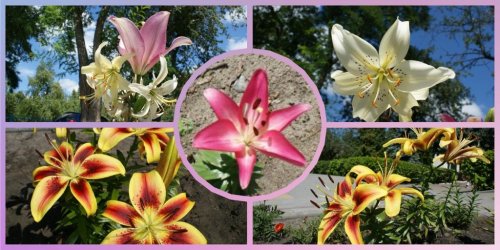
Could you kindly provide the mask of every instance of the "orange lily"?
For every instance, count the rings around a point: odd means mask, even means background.
[[[350,173],[354,173],[357,175],[355,181],[356,185],[360,185],[361,181],[372,184],[375,184],[387,191],[387,195],[385,195],[385,212],[387,216],[392,217],[398,215],[400,211],[402,195],[408,195],[410,194],[418,196],[422,201],[425,197],[417,190],[413,188],[402,187],[398,187],[400,183],[411,181],[411,179],[397,174],[392,174],[398,164],[399,158],[396,158],[388,168],[387,155],[385,155],[385,167],[383,170],[376,173],[368,167],[360,165],[356,165],[351,169],[346,178],[349,178]]]
[[[72,145],[67,142],[63,142],[58,147],[53,141],[51,143],[54,149],[44,153],[44,159],[48,166],[41,166],[35,169],[33,173],[34,180],[37,184],[34,191],[31,201],[31,212],[35,221],[39,222],[47,212],[62,195],[69,185],[72,194],[84,208],[88,216],[95,214],[97,207],[96,199],[90,185],[87,180],[100,179],[119,174],[125,175],[125,169],[120,161],[110,156],[102,154],[94,154],[95,148],[89,143],[83,144],[74,152]]]
[[[352,188],[352,184],[349,178],[347,178],[337,185],[336,193],[333,197],[328,195],[330,199],[328,206],[324,212],[324,216],[319,225],[317,243],[322,245],[345,216],[344,229],[349,239],[352,244],[363,244],[363,239],[360,230],[360,226],[361,220],[359,214],[372,202],[387,195],[387,191],[375,184],[363,184],[356,186],[353,192]]]
[[[445,154],[441,154],[435,157],[434,160],[435,161],[447,162],[455,164],[459,164],[465,159],[469,159],[473,162],[475,162],[479,159],[488,164],[491,162],[484,156],[484,152],[481,148],[473,146],[468,146],[475,140],[468,138],[464,138],[462,130],[458,139],[457,134],[455,129],[451,129],[451,130],[443,134],[443,137],[440,142],[440,147],[447,147]]]
[[[126,227],[114,230],[107,235],[101,244],[206,244],[207,242],[205,238],[201,232],[193,226],[187,223],[179,221],[192,209],[195,203],[187,199],[185,193],[181,193],[165,202],[166,198],[166,189],[161,177],[157,171],[154,170],[147,173],[135,173],[131,178],[129,188],[129,193],[132,206],[126,203],[114,200],[108,201],[103,216],[108,218]]]
[[[103,152],[107,152],[118,144],[122,140],[133,135],[137,136],[140,140],[139,149],[141,156],[145,154],[148,163],[156,162],[159,161],[161,153],[170,139],[167,134],[173,132],[173,128],[103,128],[100,132],[98,146]]]
[[[423,131],[423,129],[412,129],[417,136],[415,139],[406,137],[398,138],[393,139],[384,144],[383,147],[387,147],[394,144],[399,144],[402,146],[400,151],[407,155],[411,155],[417,151],[417,150],[426,151],[430,148],[436,139],[443,133],[450,129],[436,128],[432,128],[427,131]]]

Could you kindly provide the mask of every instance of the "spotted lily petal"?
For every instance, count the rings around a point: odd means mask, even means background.
[[[75,179],[70,182],[70,189],[73,195],[79,202],[82,205],[86,212],[88,217],[89,216],[95,214],[95,213],[97,209],[97,204],[95,196],[92,189],[90,185],[86,180],[82,179]]]
[[[155,134],[149,133],[145,133],[139,137],[143,145],[146,154],[147,162],[149,163],[156,162],[160,160],[161,151],[161,147],[159,139]]]
[[[126,138],[134,134],[134,130],[130,128],[103,128],[101,131],[98,142],[98,146],[103,152],[107,152],[108,151],[114,147],[121,141]]]
[[[131,222],[133,218],[136,218],[140,216],[133,207],[126,203],[119,201],[111,200],[106,203],[106,208],[104,212],[103,211],[103,216],[125,226],[132,226]]]
[[[442,67],[436,68],[430,65],[418,61],[408,60],[409,61],[404,61],[398,65],[395,70],[399,70],[405,74],[402,78],[401,83],[398,89],[404,92],[410,92],[423,89],[432,87],[437,84],[449,79],[453,79],[455,75],[454,71],[448,68]]]
[[[146,208],[159,209],[161,205],[165,202],[166,194],[166,189],[160,176],[157,171],[151,171],[147,173],[134,173],[130,179],[129,190],[130,200],[133,206],[138,212],[142,214]]]
[[[335,229],[342,219],[342,216],[341,211],[336,210],[332,210],[332,211],[327,212],[321,221],[318,229],[318,233],[317,244],[322,245]]]
[[[71,158],[73,154],[73,149],[72,145],[67,142],[64,142],[56,149],[51,150],[44,153],[44,160],[49,164],[56,167],[60,167],[60,165],[63,161],[67,160],[71,160]]]
[[[136,230],[137,229],[127,228],[121,228],[115,230],[108,234],[102,242],[101,244],[139,244],[140,242],[134,238],[134,234]]]
[[[268,80],[266,72],[260,69],[255,71],[241,99],[239,107],[240,107],[240,111],[247,120],[247,122],[251,122],[255,128],[259,129],[265,126],[268,119],[268,109],[269,103],[268,96],[269,98],[268,85]]]
[[[366,41],[344,29],[341,25],[335,24],[332,28],[332,40],[335,53],[344,67],[351,73],[358,76],[365,75],[365,76],[371,73],[375,73],[379,66],[379,61],[378,54],[374,47]]]
[[[69,179],[68,177],[60,176],[48,176],[50,177],[43,178],[36,186],[33,193],[30,205],[32,215],[35,221],[35,222],[39,222],[47,212],[62,195],[66,189]]]
[[[267,132],[261,136],[254,142],[253,146],[260,151],[267,155],[281,159],[295,165],[300,166],[304,166],[306,162],[305,158],[300,151],[295,148],[280,132],[273,130]]]
[[[410,41],[410,30],[408,21],[401,22],[398,18],[384,35],[381,41],[380,46],[379,53],[380,59],[380,64],[385,66],[387,68],[392,68],[404,59],[409,49]]]
[[[377,182],[378,181],[378,177],[376,173],[368,167],[360,165],[355,165],[357,166],[352,167],[349,173],[348,172],[348,176],[352,173],[356,174],[355,184],[357,185],[362,181],[369,183]]]
[[[165,223],[169,224],[178,221],[188,214],[195,204],[195,202],[191,201],[187,198],[185,193],[181,193],[169,199],[161,208],[158,213],[161,215],[165,216]]]
[[[204,95],[218,119],[223,120],[227,120],[232,121],[236,129],[240,129],[243,123],[243,118],[240,111],[238,106],[232,99],[222,92],[216,89],[211,88],[204,90]]]
[[[160,235],[159,238],[160,242],[157,243],[162,244],[207,244],[207,241],[203,234],[196,228],[190,224],[183,222],[177,222],[173,223],[170,223],[165,226],[168,230],[167,232]]]
[[[352,215],[347,216],[344,226],[345,231],[352,245],[353,244],[364,244],[362,236],[360,230],[360,225],[361,221],[359,215],[354,215],[350,214]]]
[[[80,146],[79,146],[74,155],[73,160],[73,164],[78,165],[95,152],[95,148],[93,147],[91,143],[86,143]]]
[[[385,185],[390,189],[404,182],[408,182],[412,180],[411,179],[397,174],[390,174],[385,181]],[[380,176],[380,171],[379,174]]]
[[[125,169],[123,165],[120,161],[113,157],[107,155],[101,154],[93,154],[85,159],[82,163],[79,172],[79,177],[87,179],[100,179],[108,177],[119,174],[125,175]]]
[[[352,214],[356,215],[360,213],[372,202],[378,199],[387,195],[387,190],[375,184],[361,184],[354,189],[353,197],[352,199],[355,203]]]
[[[239,179],[240,187],[245,190],[248,186],[250,182],[254,167],[256,160],[256,154],[254,150],[250,148],[241,151],[237,151],[235,155],[238,164],[239,172]]]
[[[193,143],[193,147],[200,149],[215,150],[221,151],[234,152],[241,151],[245,147],[241,138],[240,134],[235,127],[231,121],[227,120],[219,120],[206,127],[196,134]]]
[[[294,120],[302,114],[312,108],[312,106],[308,104],[297,104],[289,107],[271,112],[269,117],[268,128],[266,129],[271,130],[282,131],[286,127]]]
[[[55,176],[62,171],[62,169],[51,166],[40,166],[33,171],[33,178],[36,183],[46,177],[51,176]]]

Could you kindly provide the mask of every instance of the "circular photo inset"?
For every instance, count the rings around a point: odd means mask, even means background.
[[[289,65],[271,56],[258,53],[232,55],[217,61],[206,68],[187,86],[186,96],[180,107],[179,131],[182,147],[189,162],[198,175],[214,187],[230,194],[251,196],[268,194],[286,187],[303,174],[317,153],[322,131],[322,121],[318,101],[314,92],[304,77],[293,68],[300,69],[295,65]]]

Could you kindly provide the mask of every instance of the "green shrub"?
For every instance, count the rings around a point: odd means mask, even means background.
[[[480,160],[473,162],[469,160],[465,160],[461,165],[460,170],[461,168],[460,178],[464,180],[470,181],[476,190],[485,190],[494,189],[494,152],[491,150],[486,151],[483,155],[491,161],[490,165]]]
[[[368,167],[377,172],[384,163],[384,158],[378,157],[351,157],[349,158],[337,159],[329,161],[319,161],[313,170],[313,173],[320,174],[327,174],[339,176],[343,176],[347,174],[352,167],[356,165],[363,165]],[[427,178],[429,169],[427,166],[408,162],[400,161],[395,173],[411,178],[411,183],[416,183]],[[452,181],[452,175],[453,171],[446,169],[441,169],[442,168],[435,170],[434,177],[429,181],[432,183],[440,183]],[[389,164],[391,163],[391,159],[389,159]]]
[[[284,211],[278,210],[276,206],[268,205],[264,203],[253,207],[253,240],[256,242],[271,242],[279,239],[285,236],[275,232],[274,229],[274,221],[279,218],[280,218]]]

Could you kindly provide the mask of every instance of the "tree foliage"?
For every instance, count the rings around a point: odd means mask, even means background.
[[[29,78],[29,81],[27,93],[19,92],[7,93],[6,100],[6,107],[7,121],[52,121],[67,111],[74,111],[78,110],[78,106],[79,100],[77,91],[73,91],[71,95],[66,96],[60,84],[54,78],[55,74],[50,64],[42,61],[37,68],[35,76]]]
[[[308,73],[321,91],[323,100],[327,106],[327,115],[329,120],[358,121],[352,117],[351,97],[333,94],[331,88],[332,80],[330,76],[333,71],[343,69],[333,51],[330,29],[336,23],[343,26],[351,32],[358,35],[369,42],[377,48],[383,35],[397,17],[402,20],[410,20],[412,31],[422,30],[427,31],[431,23],[429,8],[424,6],[386,6],[382,7],[372,6],[330,6],[326,7],[298,6],[289,7],[261,6],[254,8],[254,47],[268,49],[289,57]],[[428,101],[419,102],[420,106],[414,108],[413,121],[437,121],[440,113],[446,112],[459,120],[465,118],[461,107],[466,104],[465,100],[471,100],[470,91],[457,79],[439,84],[432,88]],[[432,46],[425,50],[411,46],[406,59],[423,61],[435,66],[443,66],[443,64],[432,57]],[[395,121],[399,118],[389,110],[382,114],[380,121]]]

